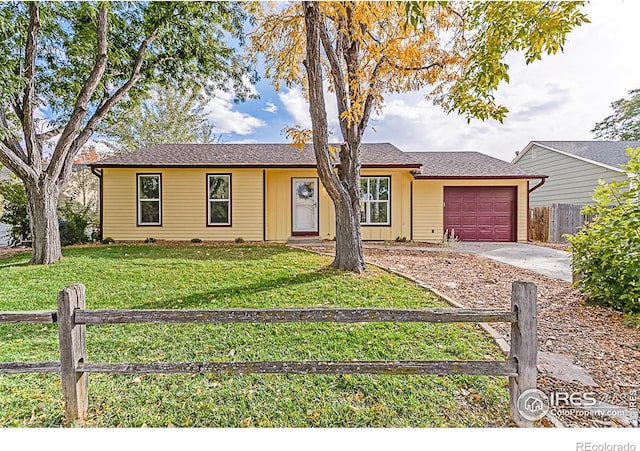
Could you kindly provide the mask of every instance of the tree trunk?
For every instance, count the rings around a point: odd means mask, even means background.
[[[343,202],[334,202],[336,214],[336,253],[332,266],[339,269],[360,273],[366,269],[363,254],[360,229],[359,206],[358,202],[357,211],[349,200],[343,199]]]
[[[40,180],[35,182],[25,182],[27,198],[27,207],[30,220],[32,239],[32,253],[31,264],[50,264],[59,261],[62,257],[60,236],[58,222],[57,208],[59,193],[59,189],[57,184]]]
[[[335,174],[328,147],[328,129],[324,93],[322,83],[323,76],[320,55],[320,19],[317,2],[304,1],[306,34],[307,38],[305,64],[309,89],[309,102],[313,133],[313,144],[317,165],[318,175],[334,204],[336,215],[336,256],[331,266],[342,270],[360,273],[366,269],[362,249],[360,229],[360,191],[359,180],[360,162],[358,145],[346,145],[341,148],[339,175]]]

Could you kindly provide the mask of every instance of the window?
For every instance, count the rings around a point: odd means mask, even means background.
[[[208,174],[207,177],[208,220],[207,225],[231,225],[231,174]]]
[[[390,225],[390,220],[389,208],[390,204],[389,196],[390,177],[361,177],[361,190],[362,194],[361,211],[361,225]]]
[[[137,214],[137,223],[139,226],[154,225],[162,225],[161,216],[161,174],[137,174],[138,205]]]

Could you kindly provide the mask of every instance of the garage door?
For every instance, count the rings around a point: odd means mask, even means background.
[[[454,230],[455,235],[462,241],[515,241],[515,231],[516,187],[444,187],[444,228],[449,231]]]

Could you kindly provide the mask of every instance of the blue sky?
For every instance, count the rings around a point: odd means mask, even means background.
[[[509,59],[511,83],[500,86],[497,98],[511,110],[504,123],[473,121],[468,125],[463,118],[446,114],[425,100],[424,93],[417,92],[388,96],[381,116],[372,118],[364,139],[368,142],[391,142],[404,151],[449,150],[475,150],[509,161],[532,140],[589,140],[594,138],[590,131],[597,122],[609,115],[611,102],[625,96],[629,90],[640,87],[640,60],[637,49],[638,42],[637,21],[640,16],[640,2],[629,0],[595,0],[586,5],[585,10],[591,22],[570,33],[564,53],[547,57],[528,66],[520,55],[511,55]],[[261,98],[234,105],[231,94],[221,93],[209,103],[209,118],[226,142],[287,142],[281,131],[284,127],[298,124],[309,127],[308,107],[299,89],[275,91],[268,80],[263,79],[255,86]],[[327,108],[330,126],[339,137],[335,105],[330,103]]]

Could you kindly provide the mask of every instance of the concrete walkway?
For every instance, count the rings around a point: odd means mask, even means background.
[[[474,253],[504,263],[529,270],[549,277],[572,282],[572,273],[570,261],[570,254],[567,252],[534,245],[519,243],[498,243],[461,242],[455,244],[452,249],[453,252]],[[364,243],[364,248],[381,248],[397,250],[430,251],[442,251],[442,248],[432,247],[388,246]]]

